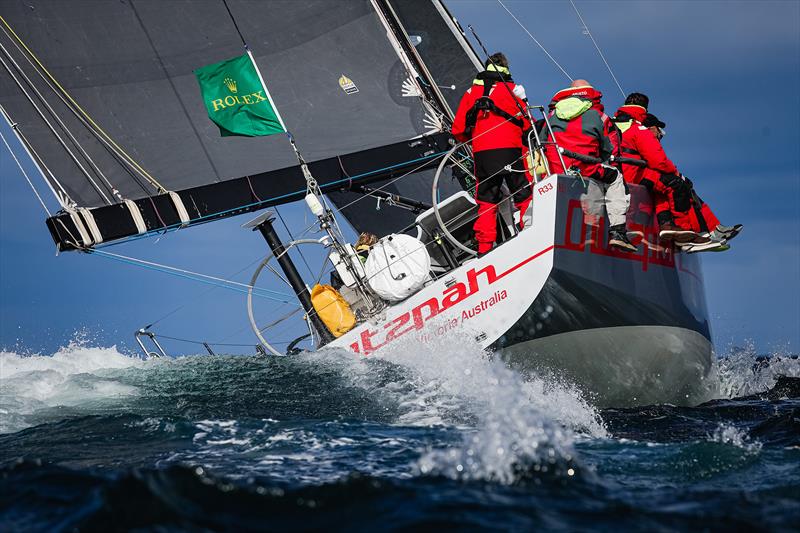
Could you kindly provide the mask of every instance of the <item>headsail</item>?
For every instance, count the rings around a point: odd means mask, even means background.
[[[241,54],[241,43],[222,1],[112,2],[41,0],[1,0],[2,9],[0,101],[51,174],[45,177],[75,205],[86,208],[103,241],[199,222],[300,199],[306,187],[290,146],[281,137],[220,137],[216,126],[209,121],[192,71],[197,68]],[[414,168],[446,149],[446,134],[437,134],[425,124],[429,109],[420,98],[403,97],[404,82],[410,75],[378,12],[381,2],[367,0],[262,2],[227,0],[252,51],[288,127],[298,141],[324,192],[357,181],[377,181]],[[73,239],[74,219],[65,213],[47,221],[55,240],[65,249]]]

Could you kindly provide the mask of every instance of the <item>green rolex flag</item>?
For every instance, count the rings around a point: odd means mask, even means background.
[[[240,56],[195,70],[209,117],[218,125],[222,136],[240,135],[245,136],[266,136],[286,131],[254,64],[248,54]]]

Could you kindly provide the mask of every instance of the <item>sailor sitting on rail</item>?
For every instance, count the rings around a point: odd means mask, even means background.
[[[661,208],[670,210],[675,226],[682,229],[690,229],[699,235],[700,239],[689,243],[679,243],[680,247],[686,251],[692,252],[699,251],[727,251],[730,247],[728,242],[738,235],[743,228],[741,224],[727,226],[720,224],[719,220],[708,205],[695,192],[692,181],[688,177],[682,176],[689,190],[691,209],[686,212],[676,212],[673,200],[667,198],[666,206],[662,204]],[[663,138],[666,124],[658,119],[655,115],[648,113],[642,124],[650,130],[659,141]],[[701,246],[707,242],[711,243],[706,246]]]
[[[601,103],[602,93],[593,88],[585,79],[575,79],[571,86],[556,93],[551,101],[549,119],[554,138],[550,137],[546,127],[542,129],[541,135],[565,150],[561,155],[553,144],[546,144],[545,153],[551,173],[565,173],[569,169],[589,179],[587,191],[583,198],[584,207],[589,213],[599,217],[604,207],[609,219],[609,245],[623,251],[634,252],[638,249],[629,241],[626,231],[626,217],[630,200],[621,172],[616,168],[606,164],[612,154],[613,148],[611,137],[615,131]]]
[[[474,225],[479,254],[490,251],[496,239],[497,206],[503,199],[502,186],[504,181],[520,214],[520,230],[524,224],[524,215],[532,199],[532,192],[523,159],[523,139],[532,126],[527,118],[524,88],[512,80],[506,56],[499,52],[490,56],[485,63],[486,70],[478,74],[472,85],[461,99],[452,127],[452,133],[459,142],[471,142],[474,158],[474,171],[476,179],[476,200],[478,207],[478,217]]]
[[[694,192],[691,181],[680,173],[672,161],[666,156],[660,142],[664,134],[665,124],[647,112],[650,98],[640,93],[631,93],[613,119],[620,131],[620,154],[623,160],[622,168],[626,181],[643,185],[650,190],[654,197],[656,215],[660,230],[659,235],[661,239],[672,240],[685,251],[723,251],[727,249],[726,241],[735,237],[741,229],[741,225],[723,227],[710,209]],[[636,159],[646,161],[647,167],[641,167],[626,163],[625,159]]]

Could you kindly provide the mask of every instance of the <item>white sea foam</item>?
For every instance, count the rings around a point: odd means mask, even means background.
[[[751,454],[758,453],[762,447],[762,443],[757,440],[751,440],[745,430],[736,427],[730,424],[720,423],[714,431],[707,439],[711,442],[732,445],[737,447]]]
[[[748,343],[743,349],[733,349],[728,355],[715,360],[709,381],[711,385],[710,396],[714,398],[733,398],[763,392],[773,387],[779,375],[794,377],[800,377],[800,358],[794,358],[786,354],[778,353],[771,354],[768,360],[757,361],[758,353],[752,343]]]
[[[456,408],[471,413],[476,420],[474,431],[469,431],[461,445],[448,449],[428,450],[417,464],[418,472],[440,474],[460,478],[490,479],[502,482],[512,482],[525,470],[547,471],[557,464],[570,463],[574,457],[572,446],[576,433],[594,437],[605,437],[607,433],[595,409],[586,402],[575,388],[537,378],[524,379],[516,372],[482,349],[469,337],[431,343],[424,346],[406,343],[386,348],[380,354],[381,358],[410,369],[408,379],[414,381],[413,393],[407,393],[406,403],[420,408],[403,415],[401,422],[417,422],[431,418],[435,412],[451,412]],[[574,474],[574,469],[565,469],[569,476]]]
[[[89,347],[79,340],[72,342],[51,355],[25,355],[4,351],[0,352],[0,433],[16,431],[39,421],[33,414],[55,407],[73,407],[129,397],[137,394],[137,388],[103,377],[109,371],[143,365],[145,361],[122,354],[114,346],[107,348]]]

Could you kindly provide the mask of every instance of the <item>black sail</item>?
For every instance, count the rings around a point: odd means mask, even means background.
[[[440,0],[392,0],[390,4],[403,29],[408,36],[452,113],[454,114],[462,95],[471,85],[476,73],[482,69],[481,62],[465,38],[459,25]]]
[[[0,14],[6,22],[0,35],[5,69],[0,70],[0,101],[42,161],[72,202],[91,209],[106,242],[142,232],[119,202],[122,198],[135,201],[149,232],[180,224],[174,202],[158,187],[178,193],[193,223],[301,199],[306,186],[285,136],[250,138],[221,136],[208,117],[192,70],[244,53],[242,43],[222,0],[121,0],[107,3],[90,0],[0,0]],[[374,3],[369,0],[290,0],[286,1],[228,0],[231,12],[254,55],[277,107],[326,193],[354,183],[392,179],[447,150],[446,133],[438,133],[424,123],[428,109],[420,98],[403,94],[402,83],[409,75]],[[56,81],[114,143],[154,180],[141,175],[77,119],[53,88]],[[56,241],[63,246],[70,226],[69,216],[58,215],[47,222]],[[37,112],[37,106],[62,137],[79,162],[73,160]],[[74,134],[84,155],[58,125],[56,117]],[[37,91],[55,112],[54,117],[36,95]]]
[[[443,104],[441,111],[451,121],[463,93],[470,87],[481,66],[480,61],[466,40],[459,25],[451,16],[442,2],[438,0],[389,0],[382,2],[388,15],[394,18],[401,35],[414,50],[422,68],[430,77],[421,82],[433,85]],[[357,231],[368,231],[380,236],[407,228],[412,225],[418,213],[376,199],[354,203],[359,197],[358,193],[342,191],[328,194]],[[430,205],[432,200],[432,170],[424,170],[398,180],[388,180],[372,185],[390,193]],[[441,178],[438,190],[440,197],[445,197],[461,190],[461,186],[448,175]]]

